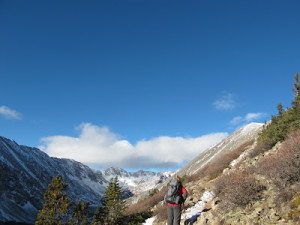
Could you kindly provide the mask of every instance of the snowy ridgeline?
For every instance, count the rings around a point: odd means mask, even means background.
[[[39,149],[20,145],[13,141],[0,136],[0,165],[1,171],[0,194],[0,221],[7,221],[26,222],[30,223],[34,222],[38,209],[42,208],[43,199],[43,195],[52,178],[60,174],[64,182],[69,185],[67,193],[70,199],[76,202],[79,197],[84,201],[90,201],[92,206],[95,207],[100,204],[99,201],[103,196],[108,183],[111,178],[118,176],[121,186],[131,194],[138,194],[153,189],[174,174],[174,172],[162,173],[146,172],[144,171],[130,172],[117,168],[110,168],[104,171],[93,170],[82,163],[67,159],[61,159],[50,157]],[[216,145],[201,153],[184,168],[175,173],[182,175],[194,173],[220,153],[225,152],[233,148],[241,142],[246,142],[250,137],[259,132],[262,128],[263,124],[252,123],[237,131]],[[190,219],[198,214],[191,210],[190,214],[182,215]],[[193,208],[201,212],[201,202]]]
[[[121,185],[124,189],[135,188],[142,186],[145,191],[145,187],[148,190],[155,188],[156,185],[163,182],[164,181],[168,178],[172,176],[175,172],[172,171],[168,172],[160,172],[156,173],[151,171],[146,171],[140,170],[136,172],[128,172],[125,170],[120,168],[112,167],[102,171],[102,173],[103,177],[108,181],[113,178],[117,176],[119,181]]]
[[[246,125],[233,133],[226,138],[222,140],[222,141],[200,153],[199,155],[178,172],[178,174],[186,174],[190,175],[196,173],[207,164],[211,161],[216,158],[221,154],[225,153],[239,146],[243,143],[245,143],[252,139],[252,137],[258,135],[256,134],[260,133],[263,128],[264,124],[260,123],[251,123],[247,125]]]
[[[36,148],[18,145],[15,141],[0,136],[0,165],[1,171],[0,194],[0,221],[11,221],[33,223],[36,218],[38,210],[41,209],[43,202],[43,194],[51,182],[52,178],[60,174],[64,182],[68,184],[68,188],[67,193],[70,199],[75,202],[80,198],[85,202],[90,201],[92,207],[96,207],[100,205],[100,200],[103,196],[108,183],[111,178],[118,176],[121,185],[127,192],[134,193],[128,188],[138,187],[146,183],[152,182],[151,186],[147,185],[149,189],[154,188],[156,184],[162,182],[169,177],[171,173],[158,173],[142,171],[130,172],[117,168],[110,168],[104,171],[94,170],[83,164],[73,160],[50,157],[47,154]]]

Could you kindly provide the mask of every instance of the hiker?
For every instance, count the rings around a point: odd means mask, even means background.
[[[167,205],[168,221],[168,225],[180,225],[181,215],[181,206],[184,202],[186,199],[188,195],[187,191],[182,185],[180,178],[176,177],[171,180],[168,185],[168,189],[166,194],[164,198],[164,200]]]

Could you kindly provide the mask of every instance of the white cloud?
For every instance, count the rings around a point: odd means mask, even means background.
[[[248,122],[252,122],[256,120],[260,119],[266,115],[265,113],[248,113],[245,118],[246,121]]]
[[[230,122],[231,125],[236,125],[240,124],[245,123],[255,122],[261,119],[267,115],[264,113],[259,112],[257,113],[249,113],[244,116],[245,117],[238,116],[233,118]]]
[[[18,111],[13,110],[6,106],[0,106],[0,115],[2,115],[5,119],[10,120],[10,119],[21,120],[21,113],[17,112]]]
[[[219,99],[214,102],[213,105],[217,110],[222,110],[220,111],[225,110],[225,111],[228,110],[233,110],[236,106],[236,102],[235,102],[233,94],[226,92],[225,92],[223,96]]]
[[[231,123],[229,124],[236,125],[242,122],[243,120],[244,122],[244,118],[243,118],[239,116],[235,117],[229,122]]]
[[[58,136],[46,137],[41,139],[44,144],[41,148],[51,156],[62,158],[70,158],[88,165],[95,168],[106,168],[112,166],[137,169],[138,168],[156,168],[161,169],[176,168],[190,161],[204,150],[213,145],[219,142],[229,134],[225,133],[214,133],[195,138],[171,137],[165,136],[154,138],[150,140],[141,140],[134,146],[128,140],[123,140],[117,135],[113,133],[106,127],[99,127],[88,123],[84,123],[79,126],[80,133],[79,137]]]

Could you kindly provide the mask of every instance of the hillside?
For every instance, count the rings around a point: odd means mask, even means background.
[[[219,157],[219,156],[236,148],[236,147],[252,141],[257,137],[258,133],[262,131],[263,124],[259,123],[252,123],[243,127],[232,134],[214,146],[204,151],[200,154],[183,168],[177,171],[176,170],[176,174],[182,177],[190,176],[196,173],[208,163],[215,158]],[[146,188],[144,192],[140,192],[139,195],[134,196],[126,201],[130,203],[130,204],[135,203],[142,199],[146,198],[149,194],[149,188]],[[161,182],[161,184],[155,187],[160,190],[167,185],[169,179],[164,182]]]
[[[295,98],[291,107],[284,111],[281,102],[278,106],[278,116],[272,116],[272,120],[265,124],[251,123],[241,128],[214,146],[201,153],[187,165],[175,173],[183,179],[183,184],[189,192],[189,196],[183,207],[182,216],[182,223],[187,224],[300,224],[300,91],[299,76],[297,72],[294,86]],[[0,162],[1,174],[0,197],[0,221],[16,221],[33,222],[38,209],[42,206],[42,196],[50,180],[59,173],[63,179],[69,186],[67,193],[71,200],[76,200],[80,198],[85,201],[90,201],[93,207],[97,206],[107,186],[108,180],[118,175],[123,186],[129,195],[135,190],[136,195],[129,199],[130,207],[121,211],[120,217],[113,222],[122,221],[123,224],[138,224],[146,218],[152,217],[144,224],[166,225],[166,207],[162,201],[170,176],[174,173],[157,173],[140,171],[131,173],[119,168],[109,168],[103,172],[95,171],[84,165],[73,160],[52,158],[38,149],[19,145],[13,141],[0,136]],[[94,215],[99,216],[92,224],[101,224],[106,223],[101,216],[106,211],[103,207]],[[110,187],[115,188],[119,185],[111,183]],[[118,198],[123,202],[121,193]],[[112,202],[116,203],[116,198],[112,198]],[[109,210],[108,217],[112,215]],[[115,212],[113,207],[111,212]]]
[[[194,174],[206,165],[215,158],[219,157],[219,156],[239,147],[240,146],[248,142],[254,141],[261,130],[262,132],[263,124],[259,123],[251,123],[236,131],[223,140],[219,143],[203,152],[199,155],[183,168],[179,170],[177,174],[180,176],[188,176]]]
[[[300,154],[300,129],[296,132],[292,132],[284,142],[277,143],[274,147],[267,149],[256,141],[260,132],[253,133],[253,136],[248,136],[247,142],[242,142],[229,150],[218,155],[214,154],[210,159],[210,163],[197,168],[191,176],[186,176],[184,180],[184,184],[190,195],[185,203],[182,215],[182,224],[192,224],[196,225],[213,224],[299,224],[300,210]],[[152,210],[156,216],[151,219],[153,225],[166,225],[166,206],[160,201]],[[210,151],[219,152],[215,149],[221,149],[222,143],[206,151],[207,154]],[[182,173],[193,167],[191,162],[187,167],[177,173]],[[225,142],[229,143],[227,139],[222,141]],[[194,163],[200,160],[193,160]],[[234,134],[228,137],[232,138]],[[220,164],[222,168],[220,173]]]
[[[299,186],[299,176],[299,157],[300,131],[297,132],[290,134],[287,140],[278,144],[270,149],[262,151],[260,146],[254,144],[251,148],[245,149],[243,155],[228,168],[224,169],[223,173],[215,179],[209,180],[206,178],[190,182],[187,186],[192,193],[197,193],[202,199],[204,195],[212,194],[205,205],[202,201],[202,207],[192,214],[190,206],[195,206],[195,196],[191,197],[187,202],[187,209],[183,215],[183,219],[191,224],[299,224]],[[258,155],[254,151],[260,151]]]
[[[43,200],[43,195],[52,178],[60,174],[65,182],[69,184],[68,195],[73,201],[77,201],[78,197],[95,205],[99,204],[99,200],[103,195],[107,182],[102,175],[102,173],[94,171],[87,166],[74,160],[53,158],[36,148],[19,145],[14,141],[0,136],[0,166],[1,170],[0,197],[0,221],[12,221],[32,223],[35,221],[38,210],[42,208]]]
[[[110,179],[117,176],[119,177],[120,183],[124,190],[124,196],[128,197],[134,195],[138,194],[140,190],[135,186],[141,186],[145,183],[147,184],[151,183],[151,186],[145,184],[143,190],[147,190],[153,188],[168,178],[173,173],[157,173],[146,171],[128,172],[119,168],[109,168],[103,171],[94,170],[83,164],[69,159],[62,159],[51,157],[39,149],[25,146],[19,145],[14,141],[0,136],[0,166],[1,172],[0,176],[1,180],[0,185],[0,223],[10,221],[32,223],[36,220],[37,212],[41,209],[44,202],[43,196],[48,186],[51,182],[52,178],[60,174],[64,182],[68,184],[67,195],[73,202],[77,202],[79,198],[86,202],[91,202],[91,212],[97,207],[101,205],[100,201],[104,194]]]
[[[292,106],[284,111],[281,103],[278,104],[278,116],[272,116],[272,120],[263,126],[256,124],[249,124],[231,135],[220,143],[202,153],[184,168],[176,173],[183,177],[183,183],[190,194],[183,208],[181,220],[185,225],[220,224],[235,224],[300,224],[300,93],[299,74],[296,73],[293,91],[295,95]],[[146,224],[165,225],[167,220],[166,207],[161,200],[167,189],[162,189],[155,198],[157,204],[151,209],[155,216],[148,220]]]

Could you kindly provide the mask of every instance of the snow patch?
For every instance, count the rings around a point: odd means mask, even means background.
[[[39,181],[39,180],[24,163],[23,161],[19,159],[19,158],[9,146],[4,142],[3,141],[3,145],[9,150],[11,154],[19,164],[19,165],[23,167],[24,171],[27,171],[38,183]],[[19,149],[17,148],[21,149],[20,148],[19,146],[15,146],[15,149]],[[18,151],[22,153],[24,152],[20,151]],[[11,142],[14,143],[16,142]]]
[[[35,214],[39,211],[30,203],[32,202],[27,201],[27,203],[22,207],[26,213],[31,214]]]
[[[264,125],[261,123],[251,123],[247,125],[242,128],[241,133],[244,135],[246,135],[253,131],[253,130],[261,127],[262,126]]]
[[[187,219],[188,222],[192,222],[196,221],[205,207],[206,203],[212,200],[214,196],[213,192],[207,191],[202,195],[202,196],[199,202],[198,202],[192,207],[188,208],[184,214],[182,215],[182,219]]]
[[[233,167],[237,164],[237,160],[235,158],[230,164],[231,167]]]
[[[152,217],[146,220],[143,224],[144,225],[152,225],[155,220],[157,216],[153,216],[155,217]]]

